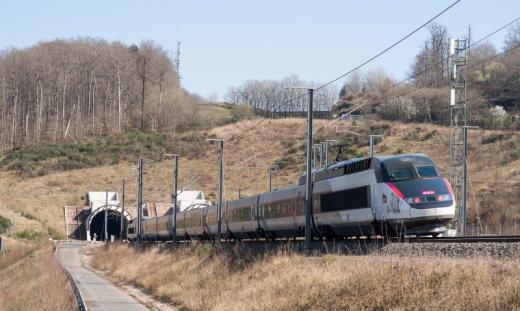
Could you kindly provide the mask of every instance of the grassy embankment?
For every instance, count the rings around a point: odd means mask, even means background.
[[[72,310],[77,308],[75,300],[70,284],[56,258],[52,253],[51,247],[44,240],[36,241],[29,241],[22,239],[16,239],[8,238],[4,256],[0,256],[0,310]]]
[[[0,233],[2,233],[5,249],[4,255],[0,255],[0,310],[72,310],[76,308],[76,303],[69,282],[66,277],[56,258],[52,253],[52,249],[47,238],[56,234],[52,229],[37,221],[33,215],[29,213],[17,214],[9,209],[1,208],[0,213],[5,216],[0,216]],[[14,219],[16,223],[10,220]]]
[[[249,195],[265,191],[267,187],[267,166],[274,163],[280,165],[280,171],[275,173],[273,181],[274,189],[294,184],[304,168],[304,149],[305,119],[282,119],[278,120],[267,120],[256,126],[257,120],[244,121],[207,130],[195,131],[169,135],[159,134],[131,133],[117,136],[102,136],[80,141],[38,146],[6,154],[0,162],[0,214],[10,213],[20,221],[27,219],[20,214],[29,215],[44,226],[41,231],[58,236],[63,234],[63,205],[84,205],[84,194],[88,191],[110,188],[120,192],[120,177],[127,177],[127,204],[135,201],[135,160],[140,155],[159,161],[161,153],[179,152],[182,156],[180,163],[180,188],[203,190],[210,199],[215,199],[217,179],[217,147],[204,141],[207,137],[217,137],[225,139],[225,196],[229,199],[235,198],[240,187],[243,194]],[[517,199],[520,188],[520,142],[518,134],[492,131],[480,131],[470,133],[470,148],[469,167],[471,182],[468,220],[473,221],[477,215],[475,206],[479,206],[479,214],[484,223],[512,222],[520,219],[520,203]],[[378,153],[388,154],[418,152],[429,154],[447,175],[449,164],[449,149],[446,143],[449,139],[449,128],[426,124],[403,124],[366,120],[349,129],[366,135],[372,133],[385,135],[384,141],[377,146]],[[166,202],[170,200],[171,160],[146,163],[145,187],[144,194],[147,201]],[[366,154],[368,139],[343,133],[337,134],[332,128],[319,130],[316,140],[324,138],[334,138],[347,145],[342,151],[341,159]],[[322,120],[316,120],[316,128],[327,123]],[[473,193],[478,204],[474,204]]]
[[[114,281],[139,287],[161,300],[170,302],[186,310],[446,310],[515,310],[520,308],[520,270],[518,262],[507,262],[488,259],[459,259],[424,257],[401,257],[377,255],[359,256],[348,256],[326,255],[322,257],[307,257],[294,253],[284,251],[254,256],[239,249],[232,251],[218,251],[208,245],[202,245],[184,248],[174,252],[153,248],[144,251],[123,245],[99,247],[92,250],[92,266],[103,271]]]

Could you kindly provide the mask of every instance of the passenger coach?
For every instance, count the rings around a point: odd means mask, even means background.
[[[312,223],[314,236],[328,238],[354,237],[380,235],[386,236],[409,235],[429,235],[436,236],[446,231],[450,221],[454,218],[455,206],[451,185],[428,156],[421,154],[405,154],[353,159],[336,163],[313,172],[313,198]],[[222,232],[225,238],[270,238],[303,236],[304,230],[305,183],[306,175],[300,177],[296,186],[226,202],[222,210]],[[177,214],[177,237],[181,239],[215,239],[217,223],[216,205],[186,210]],[[172,226],[170,214],[158,218],[148,219],[143,222],[143,238],[150,240],[166,240],[171,239]],[[135,224],[130,224],[128,238],[135,239]]]

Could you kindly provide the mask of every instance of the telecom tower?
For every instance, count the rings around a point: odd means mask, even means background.
[[[462,198],[462,194],[464,150],[463,138],[463,126],[466,126],[466,82],[464,69],[466,64],[466,40],[454,39],[450,39],[450,53],[452,69],[451,82],[451,98],[450,102],[451,114],[451,128],[450,151],[450,161],[449,178],[454,191],[454,200],[459,211],[458,220],[463,219],[461,206]]]
[[[177,76],[180,81],[180,64],[181,46],[181,42],[179,39],[177,42],[177,48],[175,56],[175,60]]]

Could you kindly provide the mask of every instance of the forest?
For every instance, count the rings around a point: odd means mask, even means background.
[[[179,78],[169,53],[159,46],[148,41],[128,46],[118,42],[108,42],[98,39],[79,38],[67,40],[56,40],[48,42],[41,42],[31,47],[22,49],[12,48],[0,52],[0,150],[4,151],[37,144],[91,136],[116,134],[137,130],[149,132],[173,131],[193,126],[197,121],[198,104],[203,100],[182,89],[179,84]]]

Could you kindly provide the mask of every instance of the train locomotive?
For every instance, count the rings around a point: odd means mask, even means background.
[[[455,215],[455,201],[451,185],[446,178],[442,176],[433,161],[425,154],[402,154],[353,159],[336,163],[313,171],[313,191],[312,230],[314,236],[328,239],[367,236],[402,236],[406,235],[425,236],[437,236],[447,231],[447,227]],[[265,238],[269,239],[304,236],[306,175],[302,175],[295,186],[288,188],[225,202],[222,207],[222,223],[221,228],[224,239]],[[207,205],[178,212],[176,234],[178,240],[202,239],[214,239],[217,231],[217,205]],[[172,214],[167,214],[161,217],[142,220],[142,240],[172,240]],[[128,240],[136,240],[136,222],[131,222],[128,227]]]

